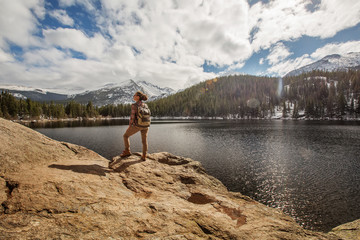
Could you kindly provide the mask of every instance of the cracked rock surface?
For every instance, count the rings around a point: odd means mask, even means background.
[[[279,211],[265,206],[239,193],[229,192],[220,181],[207,174],[199,162],[186,158],[175,156],[167,152],[150,154],[146,160],[141,162],[139,154],[134,154],[126,158],[115,157],[111,162],[91,150],[68,143],[57,142],[21,125],[0,119],[0,165],[0,239],[340,239],[334,235],[304,230],[291,218]]]

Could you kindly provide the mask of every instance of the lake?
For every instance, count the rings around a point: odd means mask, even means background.
[[[338,225],[360,218],[360,122],[318,121],[246,120],[239,121],[225,120],[223,121],[154,121],[149,131],[149,152],[157,152],[166,151],[180,156],[189,157],[202,163],[208,173],[219,179],[231,191],[237,191],[249,196],[258,201],[272,207],[278,208],[294,218],[298,223],[306,228],[326,232]],[[123,149],[123,135],[127,127],[127,120],[105,120],[99,121],[46,123],[46,125],[31,124],[34,129],[54,139],[73,143],[87,147],[109,159],[121,153]],[[130,137],[132,151],[141,151],[140,133]]]

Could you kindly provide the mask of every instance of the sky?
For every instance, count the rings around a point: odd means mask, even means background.
[[[169,87],[176,90],[185,88],[202,81],[229,74],[248,74],[262,76],[283,76],[288,72],[311,63],[331,54],[344,54],[350,52],[360,52],[360,0],[176,0],[0,0],[0,85],[18,85],[46,89],[63,93],[76,93],[100,88],[109,83],[119,83],[132,79],[136,81],[146,81],[162,87]]]

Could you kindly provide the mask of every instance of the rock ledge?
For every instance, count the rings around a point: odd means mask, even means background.
[[[112,162],[85,148],[67,143],[57,142],[21,125],[0,119],[0,142],[0,163],[2,167],[0,171],[0,239],[340,239],[334,235],[304,230],[293,219],[279,211],[265,206],[239,193],[229,192],[220,181],[207,174],[199,162],[186,158],[175,156],[167,152],[150,154],[145,162],[141,161],[138,153],[126,158],[115,157]]]

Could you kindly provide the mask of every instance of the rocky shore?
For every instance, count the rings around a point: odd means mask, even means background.
[[[138,153],[124,159],[116,157],[111,162],[92,151],[80,146],[53,140],[24,126],[0,118],[0,239],[359,239],[359,221],[336,228],[331,233],[323,233],[306,230],[299,226],[293,219],[276,209],[267,207],[239,193],[229,192],[220,181],[207,174],[199,162],[164,152],[150,154],[145,162],[141,161]]]

